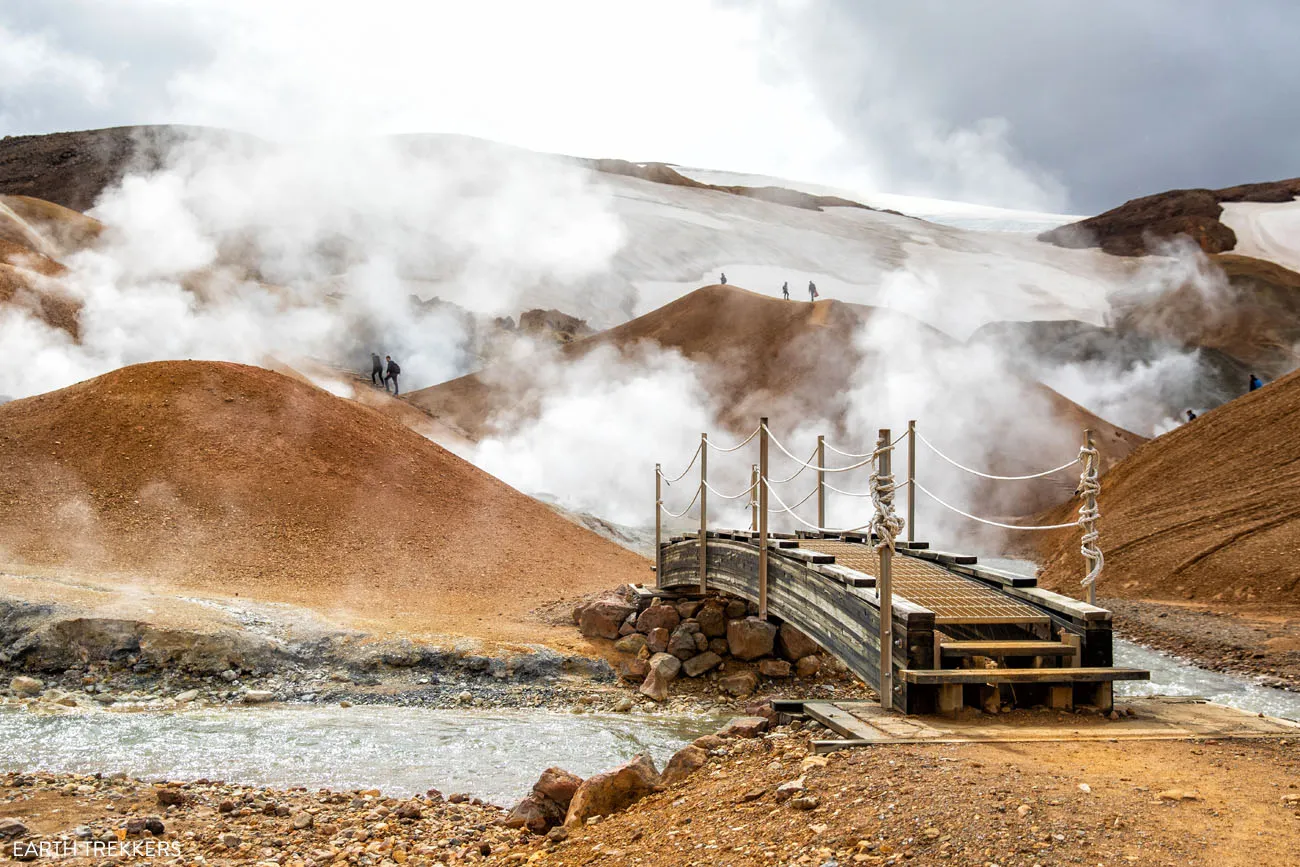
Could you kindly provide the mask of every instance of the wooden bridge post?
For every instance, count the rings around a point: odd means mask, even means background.
[[[759,617],[767,619],[768,561],[768,457],[769,441],[767,425],[769,420],[763,416],[760,420],[759,445],[759,513],[758,531],[759,565],[758,586],[759,600]]]
[[[751,470],[751,531],[756,533],[758,530],[759,520],[758,516],[759,512],[759,468],[758,464],[753,464]]]
[[[662,586],[663,559],[662,554],[662,475],[661,464],[656,463],[655,468],[655,561],[656,587]]]
[[[819,529],[827,527],[825,513],[825,470],[820,468],[825,467],[825,435],[819,435],[817,439],[817,464],[819,468],[817,472],[817,525]]]
[[[700,459],[700,507],[699,544],[699,589],[701,594],[707,593],[707,501],[708,495],[707,478],[708,445],[707,432],[701,434]]]
[[[1088,585],[1088,601],[1090,605],[1096,605],[1096,583],[1095,580]],[[1088,448],[1091,449],[1095,448],[1094,437],[1094,432],[1090,429],[1085,429],[1085,441]],[[1095,511],[1097,505],[1095,495],[1089,493],[1085,499],[1085,505],[1091,511]],[[1085,567],[1090,569],[1091,565],[1091,561],[1085,561]],[[1100,461],[1098,457],[1097,464],[1098,474],[1100,471]]]
[[[880,643],[880,670],[879,689],[882,708],[887,711],[893,708],[892,646],[892,551],[888,545],[879,548],[880,565],[877,586],[879,603]],[[892,467],[890,444],[892,435],[889,429],[880,429],[877,447],[879,451],[879,475],[883,477],[890,474]]]
[[[916,541],[915,530],[916,525],[915,516],[915,491],[914,487],[916,462],[916,420],[909,420],[908,425],[908,481],[907,504],[907,537],[909,542]]]

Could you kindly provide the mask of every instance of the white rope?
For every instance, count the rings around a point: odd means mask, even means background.
[[[887,548],[891,552],[895,551],[896,538],[903,530],[905,521],[893,511],[893,500],[895,488],[893,475],[882,473],[880,469],[880,462],[875,462],[870,476],[871,498],[875,509],[875,513],[869,526],[871,534],[877,537],[875,548],[879,551]],[[893,443],[884,448],[892,451]]]
[[[1034,526],[1015,525],[998,522],[976,516],[966,512],[944,501],[927,489],[920,483],[913,480],[912,484],[940,505],[966,518],[985,524],[1011,530],[1042,531],[1056,530],[1079,526],[1079,521],[1061,524]]]
[[[753,493],[757,487],[756,483],[751,484],[749,487],[734,495],[727,495],[720,492],[715,489],[706,481],[704,485],[709,492],[725,500],[735,500]]]
[[[684,470],[677,476],[672,479],[663,477],[663,481],[670,486],[676,482],[681,480],[692,467],[701,454],[703,443],[697,446],[697,447],[690,461]],[[662,478],[662,470],[661,475]]]
[[[844,467],[824,467],[802,461],[785,448],[777,438],[767,428],[767,432],[770,439],[777,447],[781,451],[791,459],[805,468],[825,472],[845,472],[862,467],[870,463],[873,458],[870,457],[858,463]]]
[[[860,498],[870,497],[872,495],[870,491],[858,492],[850,492],[839,489],[828,483],[825,484],[826,489],[845,496]],[[905,482],[903,486],[907,486]]]
[[[1079,458],[1084,467],[1081,475],[1080,490],[1083,500],[1078,512],[1079,516],[1077,524],[1084,529],[1081,544],[1081,553],[1089,564],[1089,571],[1081,582],[1082,587],[1094,584],[1104,565],[1104,556],[1098,545],[1099,534],[1096,528],[1096,522],[1101,516],[1095,499],[1101,491],[1098,472],[1099,456],[1098,449],[1085,446],[1081,447]]]
[[[842,456],[852,459],[870,457],[874,454],[874,452],[864,453],[854,453],[843,451],[837,448],[829,442],[825,442],[824,445],[833,452]]]
[[[760,425],[743,440],[734,446],[728,447],[720,447],[715,445],[709,440],[708,442],[709,447],[719,452],[725,453],[735,451],[748,444],[759,432],[762,426]]]
[[[773,484],[782,484],[787,483],[793,480],[803,473],[808,468],[809,464],[804,464],[799,467],[794,474],[783,479],[768,479]],[[815,450],[810,458],[816,456],[816,452]]]
[[[792,505],[779,510],[769,509],[769,512],[779,513],[786,512],[790,512],[809,500],[813,495],[817,493],[817,489],[815,488],[811,491],[800,500]]]
[[[678,513],[670,512],[663,504],[663,500],[659,499],[658,506],[663,512],[671,517],[678,518],[683,516],[689,512],[699,498],[700,494],[704,486],[697,486],[696,492],[692,499],[684,509]]]
[[[989,480],[1008,481],[1030,480],[1045,477],[1062,471],[1080,462],[1081,458],[1076,457],[1066,464],[1049,470],[1033,474],[1013,476],[1004,476],[988,474],[965,466],[952,459],[939,450],[922,435],[918,431],[917,436],[919,440],[945,461],[963,471]]]
[[[794,518],[805,526],[812,530],[820,532],[849,533],[859,531],[868,528],[871,524],[867,524],[857,527],[843,530],[835,528],[819,527],[807,521],[791,510],[793,507],[787,506],[777,493],[765,481],[764,483],[772,497],[783,507],[781,510],[771,510],[779,512],[787,512]]]

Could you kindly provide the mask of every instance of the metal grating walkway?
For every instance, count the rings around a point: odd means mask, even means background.
[[[976,624],[981,623],[1013,623],[1034,624],[1051,622],[1039,610],[973,580],[951,572],[932,562],[898,554],[892,560],[892,587],[894,593],[934,612],[937,626],[946,623]],[[798,548],[833,555],[837,564],[874,576],[878,573],[879,556],[873,547],[866,544],[831,540],[800,539]]]

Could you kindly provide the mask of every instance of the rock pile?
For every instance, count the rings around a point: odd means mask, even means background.
[[[668,699],[670,684],[682,674],[689,678],[708,677],[721,692],[736,697],[745,697],[756,691],[761,679],[813,678],[822,670],[821,647],[789,623],[778,624],[758,618],[750,604],[718,595],[676,601],[654,596],[649,602],[612,595],[582,602],[573,612],[573,619],[584,636],[614,640],[616,649],[627,656],[618,663],[618,674],[627,683],[640,683],[639,692],[657,703]]]

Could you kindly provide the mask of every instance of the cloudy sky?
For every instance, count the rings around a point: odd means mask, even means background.
[[[1102,210],[1134,196],[1180,186],[1212,186],[1300,175],[1295,147],[1300,121],[1293,99],[1300,54],[1290,42],[1300,29],[1300,5],[1276,0],[1231,4],[1200,0],[908,0],[628,0],[478,0],[467,2],[188,0],[5,0],[0,5],[0,134],[21,134],[125,124],[178,122],[230,127],[280,139],[401,132],[449,132],[480,136],[545,151],[654,160],[783,176],[839,186],[1077,213]]]

